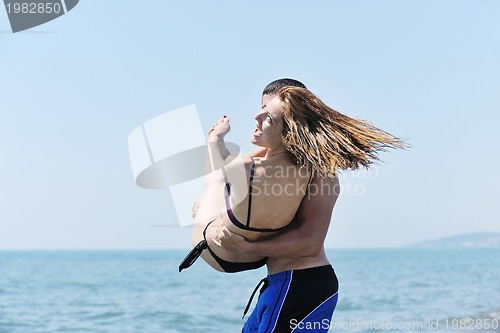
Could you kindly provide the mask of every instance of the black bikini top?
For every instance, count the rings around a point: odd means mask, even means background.
[[[249,188],[248,195],[248,204],[247,219],[246,224],[241,223],[235,216],[231,208],[230,201],[230,190],[231,184],[226,182],[225,187],[225,194],[224,192],[227,214],[231,222],[237,227],[241,229],[250,231],[259,232],[274,232],[279,231],[287,227],[288,225],[278,228],[274,229],[270,228],[255,228],[250,226],[251,209],[252,199],[252,186],[255,170],[255,162],[252,157],[252,162],[250,168]],[[311,179],[308,181],[310,182],[312,178],[312,172],[311,174]]]

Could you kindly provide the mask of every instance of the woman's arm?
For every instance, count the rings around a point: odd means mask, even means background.
[[[207,171],[207,174],[223,167],[225,159],[230,155],[230,153],[225,144],[224,139],[225,135],[230,131],[230,127],[229,120],[226,116],[221,117],[210,129],[207,136],[207,146],[208,152],[205,167]]]
[[[209,129],[206,140],[206,147],[207,147],[204,164],[204,181],[205,191],[197,201],[193,204],[192,211],[192,217],[204,220],[207,216],[206,207],[212,204],[211,202],[207,203],[207,192],[211,186],[213,191],[213,184],[218,181],[219,173],[214,173],[214,171],[223,168],[225,159],[230,155],[230,151],[226,148],[224,140],[225,135],[230,131],[229,119],[225,116],[223,116]],[[198,217],[199,211],[202,217]]]

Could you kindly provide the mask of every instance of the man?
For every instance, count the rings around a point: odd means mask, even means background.
[[[339,194],[338,177],[330,178],[315,174],[306,194],[290,226],[282,233],[270,239],[254,242],[250,242],[220,225],[217,239],[212,240],[214,244],[230,251],[267,257],[268,276],[264,280],[264,286],[261,291],[257,305],[245,324],[242,332],[296,332],[304,331],[311,332],[327,332],[331,318],[337,302],[338,281],[326,257],[323,245],[330,222],[332,211]],[[306,88],[301,82],[291,79],[281,79],[272,82],[264,89],[262,99],[263,108],[283,87],[292,86]],[[263,157],[266,149],[253,152],[252,157]]]

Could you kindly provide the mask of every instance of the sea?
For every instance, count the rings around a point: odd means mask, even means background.
[[[242,319],[243,310],[255,286],[266,274],[265,268],[253,271],[229,274],[216,272],[200,259],[190,268],[179,273],[178,265],[188,251],[181,250],[157,251],[0,251],[0,333],[72,333],[85,332],[100,333],[153,332],[184,333],[212,332],[223,333],[240,332],[246,318]],[[401,248],[397,249],[339,249],[327,250],[327,255],[335,270],[340,283],[339,300],[332,321],[316,324],[336,332],[500,332],[500,249],[474,248],[452,249],[431,249]]]

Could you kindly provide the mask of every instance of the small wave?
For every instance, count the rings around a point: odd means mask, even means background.
[[[492,319],[496,319],[500,320],[500,310],[497,310],[489,312],[488,311],[487,316]]]
[[[148,319],[146,320],[161,318],[165,318],[174,319],[178,317],[184,320],[187,315],[183,314],[170,313],[166,311],[160,310],[153,310],[151,311],[147,311],[141,312],[133,316],[133,319]]]
[[[411,282],[408,286],[410,288],[420,289],[421,288],[427,288],[431,286],[431,284],[425,281],[413,281],[415,282]]]
[[[118,312],[107,312],[95,314],[88,316],[87,318],[91,320],[99,320],[114,319],[114,318],[123,316],[127,313],[120,311],[116,311]]]
[[[343,300],[338,302],[337,307],[336,305],[335,311],[347,311],[360,310],[364,308],[359,304],[357,304],[349,300],[344,300],[346,299]]]

